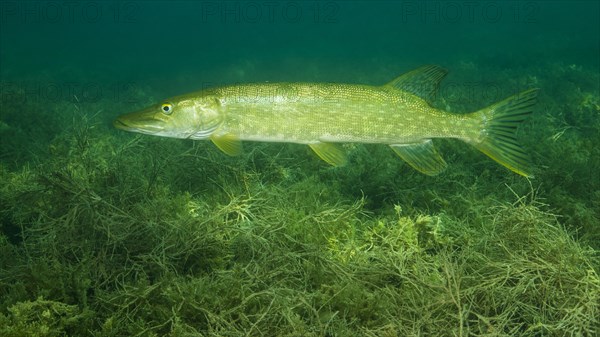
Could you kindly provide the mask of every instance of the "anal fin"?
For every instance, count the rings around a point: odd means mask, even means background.
[[[314,152],[323,160],[331,165],[336,166],[344,166],[347,162],[347,158],[346,154],[344,150],[340,145],[332,143],[326,143],[321,142],[317,143],[309,144],[309,145]]]
[[[394,150],[394,152],[404,160],[412,167],[421,173],[432,176],[439,174],[446,169],[447,164],[435,148],[431,139],[427,139],[421,142],[402,144],[393,144],[389,146]]]

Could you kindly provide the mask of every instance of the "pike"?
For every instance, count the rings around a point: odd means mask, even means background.
[[[120,116],[113,123],[115,127],[123,130],[158,136],[199,140],[209,139],[221,150],[230,155],[238,155],[242,149],[241,141],[283,142],[306,144],[324,161],[336,167],[347,163],[347,155],[339,143],[379,143],[389,145],[393,151],[415,169],[430,176],[440,174],[448,166],[434,146],[432,138],[455,138],[470,144],[500,164],[521,175],[529,177],[529,157],[516,139],[516,129],[532,112],[538,89],[529,89],[478,111],[466,114],[453,114],[433,107],[426,101],[434,96],[447,71],[435,65],[428,65],[411,71],[382,86],[373,86],[356,84],[314,83],[266,83],[233,85],[206,89],[201,91],[168,99],[141,111]]]

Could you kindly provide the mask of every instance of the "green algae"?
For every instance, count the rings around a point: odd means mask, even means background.
[[[19,302],[8,308],[8,316],[0,315],[0,332],[4,336],[10,337],[29,336],[51,337],[52,336],[63,336],[66,332],[70,335],[76,335],[85,334],[86,321],[90,321],[91,317],[89,312],[82,310],[76,305],[67,305],[60,302],[45,300],[41,297],[33,301]]]
[[[536,115],[525,139],[540,165],[533,181],[511,175],[460,143],[446,142],[440,144],[451,165],[445,174],[431,179],[413,171],[382,146],[348,146],[351,164],[343,168],[325,167],[303,146],[274,144],[247,144],[244,157],[228,158],[206,143],[126,135],[110,129],[96,106],[61,105],[71,115],[59,120],[50,110],[40,117],[65,128],[33,147],[46,155],[19,154],[22,143],[3,140],[0,180],[0,334],[10,336],[51,336],[74,335],[111,336],[188,336],[211,335],[244,336],[396,336],[421,335],[542,336],[565,335],[592,336],[599,332],[600,288],[598,252],[600,183],[592,173],[598,166],[599,121],[589,116],[598,100],[593,88],[563,84],[557,97],[543,93],[540,106],[555,118]],[[4,110],[2,134],[27,135],[27,127]],[[559,76],[588,76],[578,68],[560,67]],[[539,77],[540,87],[551,87],[552,78]],[[564,100],[571,109],[558,111],[557,100]],[[25,109],[45,111],[34,104]],[[109,108],[112,102],[99,102]]]

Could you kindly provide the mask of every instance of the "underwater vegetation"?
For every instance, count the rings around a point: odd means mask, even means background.
[[[349,165],[339,168],[326,167],[302,145],[247,143],[245,155],[227,158],[209,143],[131,135],[112,130],[109,123],[115,116],[102,111],[118,110],[109,99],[86,105],[63,101],[50,106],[13,95],[1,96],[0,141],[0,336],[521,336],[596,336],[600,331],[600,180],[596,174],[600,164],[600,103],[598,74],[576,66],[549,63],[526,71],[486,68],[473,63],[455,66],[454,82],[478,72],[488,72],[509,88],[525,85],[542,87],[536,113],[519,135],[536,162],[535,178],[530,180],[510,173],[460,142],[439,142],[441,152],[450,164],[446,173],[430,178],[412,170],[382,145],[349,145]],[[488,105],[489,101],[464,102],[444,96],[433,104],[464,112]],[[140,100],[146,102],[151,94],[141,90]]]

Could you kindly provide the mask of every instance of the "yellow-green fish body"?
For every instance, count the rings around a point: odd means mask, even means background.
[[[431,138],[457,138],[473,145],[497,161],[519,174],[527,175],[528,158],[515,139],[516,126],[530,113],[535,100],[537,89],[528,90],[477,112],[469,114],[452,114],[433,108],[424,98],[432,97],[447,71],[436,66],[425,66],[400,76],[384,86],[325,83],[269,83],[234,85],[208,89],[195,93],[172,98],[142,111],[121,116],[114,123],[116,127],[130,131],[170,137],[197,139],[210,139],[224,152],[234,155],[241,151],[241,140],[308,144],[324,161],[334,165],[343,165],[346,161],[345,153],[338,143],[378,143],[387,144],[414,168],[426,174],[435,175],[444,170],[446,164],[434,147]]]

